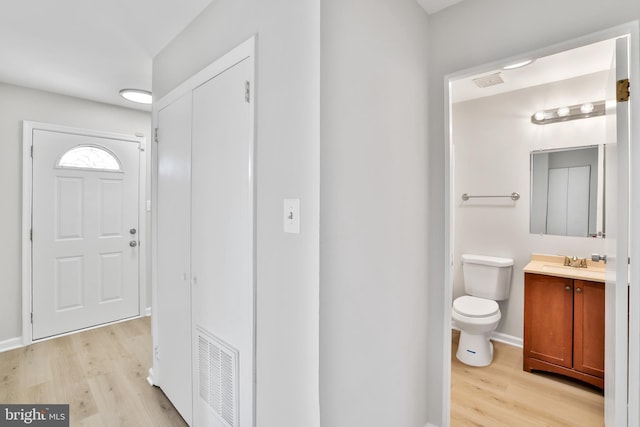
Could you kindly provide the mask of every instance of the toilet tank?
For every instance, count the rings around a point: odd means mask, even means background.
[[[509,294],[513,264],[513,259],[479,255],[462,254],[463,272],[463,277],[466,294],[478,297],[490,299],[498,301],[507,299]]]

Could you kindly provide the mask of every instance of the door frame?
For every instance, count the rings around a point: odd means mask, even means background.
[[[139,310],[140,316],[146,314],[147,303],[146,268],[146,202],[145,198],[146,178],[146,137],[135,136],[95,130],[24,120],[22,134],[23,155],[22,194],[22,345],[27,346],[34,342],[32,332],[31,314],[32,310],[32,252],[31,229],[32,225],[33,165],[31,154],[34,131],[39,130],[120,140],[140,144],[140,149],[138,187],[138,211],[139,243],[138,267]],[[41,341],[74,333],[75,331],[41,339],[35,341]],[[84,330],[96,328],[104,325],[82,329]]]
[[[451,372],[451,314],[453,279],[453,261],[454,223],[452,215],[454,211],[453,178],[453,147],[451,137],[451,121],[450,86],[452,81],[482,73],[525,58],[547,56],[602,41],[625,36],[629,37],[629,51],[630,81],[640,83],[640,21],[635,21],[560,43],[506,58],[449,74],[444,77],[444,111],[445,171],[444,189],[445,223],[444,250],[444,318],[442,319],[443,337],[442,389],[441,394],[442,421],[441,426],[446,427],[450,426]],[[614,396],[614,403],[618,411],[627,412],[620,417],[627,419],[627,426],[637,426],[640,420],[640,344],[640,223],[636,218],[640,218],[640,185],[632,185],[640,182],[640,120],[635,109],[630,104],[629,177],[629,222],[628,226],[630,267],[629,272],[629,327],[627,374],[627,402],[621,402]],[[631,84],[631,97],[640,106],[640,85]],[[618,360],[625,356],[617,356]]]

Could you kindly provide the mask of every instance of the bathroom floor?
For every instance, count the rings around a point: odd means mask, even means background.
[[[599,390],[562,377],[544,373],[527,373],[522,370],[522,349],[505,344],[494,342],[494,359],[490,367],[478,368],[465,365],[458,361],[455,355],[459,338],[459,331],[452,331],[451,420],[451,427],[471,426],[496,427],[558,426],[567,427],[604,427],[604,402],[603,393]]]

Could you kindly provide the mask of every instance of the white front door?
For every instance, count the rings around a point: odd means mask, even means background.
[[[139,143],[95,136],[35,129],[33,133],[32,248],[32,336],[34,340],[139,315],[138,238],[139,156]]]

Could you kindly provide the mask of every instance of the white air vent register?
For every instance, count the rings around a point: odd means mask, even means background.
[[[198,337],[198,361],[199,397],[208,405],[225,427],[239,427],[238,412],[238,351],[200,328],[196,328]]]

